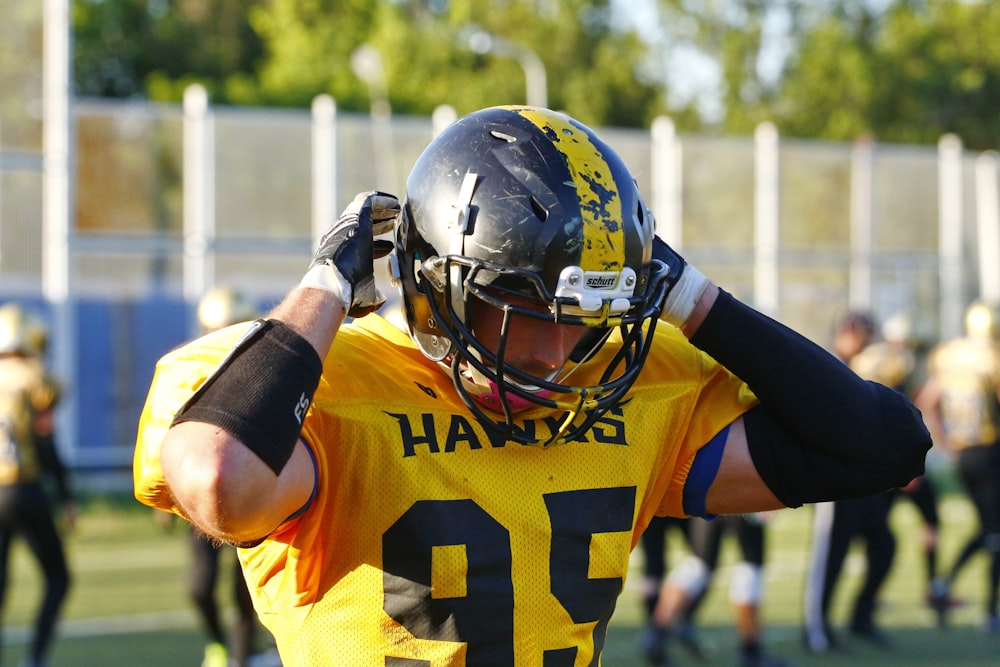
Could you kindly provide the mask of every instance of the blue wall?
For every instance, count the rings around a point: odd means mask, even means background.
[[[156,296],[138,301],[82,300],[78,302],[76,317],[79,334],[77,350],[77,386],[68,387],[77,400],[76,442],[81,449],[131,443],[158,358],[187,339],[190,331],[190,309],[184,301]]]

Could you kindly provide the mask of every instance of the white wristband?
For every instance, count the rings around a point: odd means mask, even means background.
[[[316,264],[310,268],[299,283],[301,287],[320,289],[335,294],[342,303],[345,315],[350,309],[352,301],[352,286],[332,264]]]
[[[666,298],[660,318],[665,321],[677,327],[681,327],[688,319],[711,282],[696,268],[688,263],[684,269],[679,279]]]

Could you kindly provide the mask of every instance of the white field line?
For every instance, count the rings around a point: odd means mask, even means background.
[[[173,610],[169,611],[132,614],[111,617],[65,620],[59,622],[56,634],[60,637],[88,637],[127,634],[194,627],[197,622],[193,610]],[[28,642],[32,634],[32,626],[14,626],[3,630],[5,643],[19,644]]]

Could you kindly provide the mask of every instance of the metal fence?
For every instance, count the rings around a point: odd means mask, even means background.
[[[60,370],[68,388],[61,446],[76,467],[119,466],[130,462],[137,419],[158,357],[194,333],[193,304],[205,289],[222,284],[238,285],[266,309],[302,276],[316,233],[359,191],[378,188],[402,194],[405,175],[440,123],[429,117],[393,117],[387,126],[366,115],[337,113],[331,100],[320,97],[312,110],[292,111],[210,107],[194,88],[185,106],[78,100],[74,105],[75,147],[74,214],[69,243],[71,330],[55,330],[51,335],[70,339],[72,363]],[[994,237],[997,180],[994,156],[969,154],[950,136],[938,146],[833,143],[779,138],[767,124],[753,137],[677,136],[668,120],[660,119],[649,131],[599,127],[599,132],[625,158],[657,216],[659,232],[722,286],[825,344],[834,316],[849,306],[870,308],[880,318],[905,309],[919,318],[929,339],[957,334],[965,304],[981,293],[996,297],[995,272],[1000,243]],[[51,318],[52,306],[42,297],[43,164],[40,156],[0,148],[0,301],[21,299]],[[376,267],[387,290],[386,270]]]

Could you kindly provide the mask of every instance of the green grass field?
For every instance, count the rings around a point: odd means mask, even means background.
[[[153,520],[152,512],[123,495],[96,495],[85,500],[80,520],[66,543],[75,579],[51,659],[51,667],[197,667],[200,663],[203,639],[186,596],[187,542],[182,524],[167,532]],[[767,624],[764,637],[768,649],[802,667],[968,666],[1000,665],[1000,637],[979,632],[985,593],[985,556],[978,555],[959,581],[956,593],[968,603],[953,613],[950,628],[938,629],[923,602],[923,576],[919,550],[920,526],[916,512],[907,501],[899,501],[892,517],[899,543],[894,568],[883,596],[878,618],[895,642],[893,651],[885,651],[845,638],[848,652],[814,657],[803,650],[799,632],[801,589],[812,511],[807,508],[776,513],[768,534],[768,562],[764,611]],[[25,651],[29,625],[40,591],[39,575],[26,549],[18,543],[12,558],[11,585],[3,615],[5,644],[1,664],[17,666]],[[674,665],[736,665],[736,637],[729,619],[727,565],[734,560],[735,544],[727,544],[722,569],[701,613],[701,636],[712,652],[703,663],[674,648]],[[603,664],[607,667],[643,665],[635,649],[642,615],[637,592],[641,554],[633,556],[633,569],[610,630]],[[964,537],[973,530],[972,509],[962,496],[950,493],[942,502],[943,535],[942,558],[949,564]],[[834,622],[843,624],[852,593],[864,571],[860,550],[850,555],[835,603]],[[220,597],[228,605],[228,584],[221,582]],[[671,562],[679,558],[679,545],[671,544]]]

